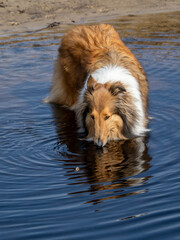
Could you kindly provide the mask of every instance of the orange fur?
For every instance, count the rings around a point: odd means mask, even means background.
[[[103,84],[98,83],[91,77],[89,77],[88,84],[88,89],[84,96],[84,102],[78,105],[79,92],[83,87],[87,77],[97,70],[109,64],[120,66],[128,70],[138,83],[143,105],[144,114],[146,115],[148,85],[146,79],[145,72],[138,61],[133,54],[124,44],[117,33],[112,26],[104,24],[93,26],[79,26],[70,31],[63,37],[58,58],[55,64],[53,83],[49,99],[50,102],[54,102],[73,108],[73,105],[77,115],[77,121],[84,121],[84,126],[88,132],[87,138],[92,138],[99,145],[105,145],[107,141],[117,139],[125,139],[131,135],[128,135],[128,130],[136,114],[133,110],[132,97],[129,93],[124,94],[124,87],[120,83],[116,84],[109,83]],[[117,114],[117,100],[123,102],[121,114]],[[144,125],[145,127],[147,123],[147,119],[145,116]],[[128,120],[128,124],[124,124],[126,119]],[[85,118],[83,120],[83,115],[86,111]]]

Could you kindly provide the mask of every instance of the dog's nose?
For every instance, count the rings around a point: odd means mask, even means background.
[[[98,146],[99,147],[103,147],[103,142],[100,138],[100,136],[96,141],[96,143]]]

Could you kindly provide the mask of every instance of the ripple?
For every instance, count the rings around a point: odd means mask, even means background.
[[[2,239],[93,239],[119,239],[119,235],[124,239],[177,239],[179,232],[180,209],[177,203],[180,197],[179,184],[180,179],[179,146],[179,77],[179,30],[178,26],[179,13],[132,16],[127,16],[109,20],[106,22],[113,24],[123,39],[133,51],[143,65],[148,75],[150,89],[149,100],[149,115],[153,117],[149,125],[151,132],[144,138],[138,138],[133,140],[112,142],[108,144],[102,150],[97,150],[94,144],[78,140],[77,129],[74,113],[55,105],[48,105],[41,102],[44,97],[48,95],[53,68],[53,61],[56,57],[58,45],[63,34],[73,26],[60,25],[60,27],[51,29],[42,29],[38,31],[12,34],[0,36],[1,65],[0,98],[0,179],[1,193],[0,206],[1,210],[0,221],[1,227],[0,231]]]

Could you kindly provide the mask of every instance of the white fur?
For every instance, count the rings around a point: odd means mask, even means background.
[[[120,66],[114,65],[116,66],[110,65],[108,65],[96,70],[96,71],[91,74],[92,77],[99,83],[104,84],[108,82],[114,83],[115,82],[120,82],[124,85],[126,90],[133,98],[133,103],[135,107],[138,114],[138,118],[136,122],[136,124],[132,130],[134,135],[141,135],[146,131],[147,131],[144,127],[144,115],[142,102],[141,95],[139,89],[139,85],[137,81],[131,74],[128,70]],[[87,82],[89,78],[89,76],[88,76],[85,82],[84,86],[80,92],[78,102],[74,105],[73,105],[71,109],[76,111],[78,107],[79,104],[82,104],[84,94],[87,88]]]

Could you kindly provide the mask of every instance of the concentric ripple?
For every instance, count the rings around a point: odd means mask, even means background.
[[[64,33],[73,26],[60,25],[60,28],[44,29],[35,32],[15,33],[8,35],[0,35],[0,176],[0,232],[2,240],[19,239],[44,239],[79,239],[113,239],[134,240],[155,239],[172,240],[179,239],[180,210],[179,206],[180,192],[179,188],[180,178],[179,146],[180,126],[179,92],[180,60],[180,41],[179,27],[180,13],[176,13],[132,16],[134,15],[106,21],[116,28],[125,42],[135,54],[146,70],[149,81],[149,114],[152,118],[149,125],[151,130],[148,136],[127,141],[119,141],[110,143],[102,149],[98,149],[91,143],[79,140],[74,114],[66,109],[56,105],[43,104],[41,100],[47,96],[50,88],[53,69],[53,62],[56,58],[58,46]]]

